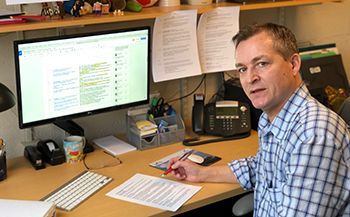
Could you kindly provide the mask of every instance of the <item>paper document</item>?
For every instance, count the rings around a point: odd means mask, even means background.
[[[157,17],[154,24],[153,33],[153,39],[152,66],[153,78],[155,82],[163,81],[191,76],[200,75],[201,73],[200,65],[198,55],[196,29],[196,24],[197,10],[184,10],[182,11],[175,11],[163,16]]]
[[[116,199],[119,199],[140,204],[175,212],[177,210],[188,200],[196,193],[201,189],[201,186],[197,186],[185,184],[178,182],[156,177],[140,174],[136,174],[125,182],[119,186],[108,193],[106,195]]]
[[[187,148],[185,149],[184,149],[166,156],[165,157],[158,160],[150,163],[149,165],[156,168],[161,170],[166,171],[168,165],[170,160],[171,159],[175,157],[179,157],[188,152],[192,150]],[[217,156],[212,155],[207,153],[194,150],[194,152],[190,155],[196,155],[200,157],[203,161],[201,162],[197,162],[193,161],[196,163],[203,166],[208,166],[220,160],[221,160],[221,158]],[[188,159],[191,160],[192,160],[190,156]]]
[[[197,28],[197,10],[191,10],[175,11],[165,15],[156,18],[153,30],[153,37],[152,68],[154,82],[157,82],[199,75],[206,73],[225,71],[235,69],[235,60],[234,62],[235,49],[231,38],[239,31],[239,6],[235,7],[220,7],[202,14]]]
[[[106,151],[108,153],[114,156],[118,155],[131,151],[136,150],[136,147],[133,146],[113,136],[105,136],[107,137],[97,138],[99,139],[94,139],[93,142],[95,144]]]
[[[209,73],[213,72],[226,71],[235,69],[235,48],[234,44],[232,40],[233,36],[239,31],[239,7],[220,7],[210,11],[202,14],[199,21],[197,33],[198,46],[199,50],[199,55],[203,74],[204,73]]]

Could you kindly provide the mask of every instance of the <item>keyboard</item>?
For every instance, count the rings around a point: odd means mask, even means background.
[[[99,174],[95,172],[88,171],[84,171],[63,185],[59,187],[43,198],[41,200],[43,201],[54,202],[57,208],[67,211],[71,211],[79,205],[85,200],[93,194],[98,191],[108,183],[113,180],[112,178]]]

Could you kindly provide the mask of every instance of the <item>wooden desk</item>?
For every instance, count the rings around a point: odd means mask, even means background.
[[[71,212],[65,212],[57,209],[57,217],[73,217],[77,216],[92,217],[101,217],[130,216],[134,217],[141,216],[171,216],[175,213],[150,207],[115,199],[105,196],[105,194],[124,182],[136,173],[140,173],[158,177],[163,173],[159,170],[149,166],[148,164],[165,156],[185,148],[187,148],[180,143],[169,145],[141,151],[137,150],[124,154],[119,157],[123,163],[117,166],[105,168],[97,170],[98,173],[112,177],[114,180],[84,202]],[[73,165],[65,163],[57,166],[48,166],[44,169],[40,170],[35,170],[25,158],[21,157],[8,160],[8,177],[4,181],[0,182],[0,198],[5,199],[15,199],[38,200],[46,195],[85,169],[83,162]],[[193,147],[194,149],[216,155],[223,158],[216,164],[225,164],[231,160],[256,154],[258,143],[257,133],[253,131],[251,136],[247,138],[238,140],[207,144]],[[203,186],[201,190],[178,210],[176,214],[181,213],[241,194],[243,191],[238,184],[206,183],[190,183],[190,184]],[[104,161],[111,157],[100,150],[96,150],[85,158],[87,163],[94,161]],[[171,175],[168,179],[174,179]]]

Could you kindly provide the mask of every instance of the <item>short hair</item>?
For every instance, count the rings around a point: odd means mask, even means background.
[[[294,34],[289,29],[284,26],[276,24],[270,23],[265,24],[257,25],[258,24],[246,26],[239,31],[232,39],[235,44],[236,49],[240,43],[240,42],[244,41],[260,33],[264,32],[271,36],[273,40],[273,45],[275,50],[286,60],[294,54],[299,52],[297,45],[297,41]]]

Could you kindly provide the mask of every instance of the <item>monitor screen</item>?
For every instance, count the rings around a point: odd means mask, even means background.
[[[127,29],[76,35],[72,35],[16,41],[14,43],[19,124],[20,129],[30,127],[95,114],[147,103],[149,98],[149,80],[150,52],[150,27],[141,27],[139,28]]]

